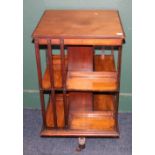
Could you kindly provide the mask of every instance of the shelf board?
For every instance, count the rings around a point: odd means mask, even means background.
[[[70,129],[83,130],[94,130],[98,131],[102,130],[102,131],[106,130],[110,131],[115,130],[116,121],[113,115],[113,112],[108,112],[90,111],[92,112],[88,111],[90,112],[78,112],[70,113],[69,126]]]
[[[66,86],[67,86],[67,90],[75,91],[79,90],[77,91],[116,91],[117,89],[117,73],[115,72],[94,72],[88,71],[90,72],[68,72]]]

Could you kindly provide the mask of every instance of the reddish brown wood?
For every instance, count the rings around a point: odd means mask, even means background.
[[[42,89],[42,75],[41,64],[39,47],[38,41],[36,38],[35,43],[35,50],[36,60],[37,68],[38,78],[39,88]],[[40,89],[40,98],[41,110],[42,114],[43,126],[44,128],[46,125],[45,110],[45,106],[44,95],[42,91]]]
[[[71,90],[78,91],[117,91],[117,73],[115,72],[82,72],[69,72],[67,76],[67,89],[71,91]]]
[[[52,53],[51,42],[49,38],[48,41],[48,61],[49,67],[48,65],[49,69],[50,81],[50,90],[51,88],[50,100],[52,100],[53,104],[52,103],[53,107],[54,110],[53,111],[54,124],[54,127],[57,128],[57,122],[56,107],[55,95],[54,84],[54,78],[53,63],[53,59],[51,59],[52,57]]]
[[[93,111],[85,112],[87,111],[83,112],[78,112],[70,113],[69,123],[69,127],[70,129],[81,130],[94,130],[98,131],[100,130],[104,131],[102,130],[107,130],[109,131],[114,130],[116,123],[115,125],[115,120],[113,116],[113,113],[111,112],[103,112],[96,111],[98,112]]]
[[[118,49],[118,56],[117,65],[118,79],[118,92],[116,94],[116,100],[115,111],[116,123],[118,123],[118,115],[119,101],[119,96],[120,84],[121,70],[122,56],[122,46],[119,46]]]
[[[92,93],[84,92],[72,92],[70,93],[69,94],[68,98],[69,110],[70,112],[74,112],[85,111],[92,111],[92,105],[93,99],[92,101],[93,97],[92,99]]]
[[[42,88],[42,75],[41,64],[40,55],[39,46],[38,39],[35,39],[35,54],[36,58],[37,70],[38,76],[39,88]]]
[[[97,111],[109,111],[113,112],[114,111],[116,102],[115,95],[111,95],[107,94],[109,95],[102,93],[97,93],[99,94],[94,94],[94,110]]]
[[[64,108],[64,114],[65,122],[65,126],[67,129],[68,121],[67,123],[68,113],[68,108],[66,94],[66,66],[65,68],[66,64],[65,59],[64,44],[64,40],[62,38],[60,41],[61,45],[60,43],[61,58],[61,67],[62,75],[61,73],[62,79],[63,93]]]
[[[33,37],[35,41],[36,56],[40,95],[43,123],[43,129],[41,133],[42,136],[114,136],[118,136],[118,126],[117,122],[118,118],[118,108],[121,70],[121,64],[122,46],[125,36],[118,12],[114,10],[46,10],[38,25],[33,33]],[[43,78],[42,75],[39,48],[39,44],[46,44],[48,48],[46,58],[48,58],[47,65]],[[111,55],[98,55],[94,56],[94,45],[103,45],[111,48]],[[51,45],[60,45],[60,56],[53,56]],[[46,89],[50,96],[50,101],[45,112],[44,94]],[[118,51],[117,71],[115,67],[114,54],[114,48],[119,50]],[[64,46],[68,44],[67,48],[68,52],[65,57]],[[58,100],[58,93],[61,93],[61,100]],[[58,127],[56,130],[52,127]],[[64,127],[66,129],[59,129]]]
[[[32,36],[35,38],[36,37],[53,37],[51,38],[58,37],[56,38],[65,37],[74,37],[78,38],[87,37],[92,38],[96,37],[101,38],[111,38],[111,39],[115,38],[120,39],[124,39],[124,35],[123,28],[122,28],[119,16],[118,11],[114,10],[46,10],[43,15],[39,23],[34,31]],[[83,42],[85,41],[84,39]]]
[[[54,89],[54,77],[53,64],[53,60],[52,53],[51,42],[49,38],[48,40],[48,52],[47,50],[48,54],[48,62],[49,66],[48,64],[49,70],[50,83],[50,87],[53,91]]]
[[[92,71],[93,69],[93,59],[94,51],[92,46],[88,47],[84,46],[69,46],[68,49],[68,71]]]
[[[116,71],[115,67],[114,56],[112,55],[104,55],[104,57],[101,55],[97,55],[95,56],[94,57],[94,64],[95,66],[94,67],[95,71],[103,71],[112,72]]]
[[[111,50],[111,55],[115,56],[114,55],[114,47],[112,45]]]
[[[61,59],[60,55],[53,55],[52,57],[53,61],[53,65],[54,77],[54,85],[55,89],[62,89],[62,79],[61,72],[62,74],[61,67]],[[50,82],[49,71],[49,67],[47,66],[44,74],[42,83],[43,89],[47,89],[46,90],[50,89]],[[67,59],[65,56],[65,63],[66,61],[65,67],[65,71],[67,67]]]
[[[118,90],[120,87],[120,80],[121,70],[122,56],[122,46],[119,46],[118,49],[118,56],[117,69],[118,75],[117,73],[118,79]]]
[[[88,46],[93,45],[97,45],[112,46],[118,46],[122,45],[123,41],[123,39],[119,39],[115,38],[111,39],[110,38],[104,39],[106,38],[98,37],[99,38],[94,37],[90,38],[90,37],[85,38],[87,37],[80,37],[84,39],[82,39],[70,37],[71,38],[73,39],[69,39],[69,37],[67,40],[67,35],[64,39],[64,44],[67,45],[90,45]],[[47,43],[47,39],[45,39],[46,37],[44,38],[39,38],[39,44],[42,45],[46,45]],[[56,45],[60,45],[60,40],[58,39],[52,39],[52,44]],[[95,38],[97,38],[96,39],[92,39]]]
[[[95,55],[94,58],[94,67],[95,71],[116,71],[115,67],[114,58],[114,57],[110,55],[106,55],[103,57],[100,55]],[[53,58],[53,63],[54,79],[54,85],[55,89],[62,89],[62,84],[61,67],[61,62],[60,55],[54,55],[52,56]],[[49,67],[47,67],[44,74],[42,84],[43,89],[48,89],[46,90],[50,89],[50,82],[49,71]],[[67,63],[68,65],[67,58],[66,56],[65,59],[65,63],[66,61],[65,68],[67,68]]]
[[[94,137],[119,137],[119,131],[116,130],[116,129],[109,131],[110,130],[106,131],[107,130],[101,131],[97,131],[93,130],[95,131],[78,130],[72,130],[68,129],[62,130],[61,129],[55,130],[47,129],[43,129],[40,134],[42,136],[48,136],[46,137],[53,136],[60,136],[58,137],[63,136],[63,137],[66,136],[64,137],[69,136],[73,136],[80,137],[78,136],[91,137],[93,136]]]
[[[56,94],[55,99],[56,97],[56,109],[57,121],[57,125],[59,128],[63,128],[65,126],[64,115],[64,108],[63,95],[61,94]],[[46,115],[46,121],[47,127],[51,128],[55,126],[54,123],[53,112],[54,114],[53,104],[52,100],[49,100],[49,102],[47,106]]]

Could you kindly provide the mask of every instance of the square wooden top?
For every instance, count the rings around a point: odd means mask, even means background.
[[[33,38],[40,37],[45,37],[62,38],[60,37],[67,38],[98,38],[109,38],[114,39],[112,38],[119,39],[124,39],[125,35],[120,20],[118,11],[114,10],[46,10],[40,20],[32,35]]]

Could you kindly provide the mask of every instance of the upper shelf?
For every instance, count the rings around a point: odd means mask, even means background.
[[[100,72],[104,71],[105,72],[113,72],[117,71],[115,69],[114,57],[111,55],[105,55],[104,57],[100,55],[95,55],[94,58],[94,67],[95,71]],[[56,89],[60,89],[62,88],[62,84],[61,69],[61,64],[60,55],[53,55],[53,62],[54,78],[54,85]],[[50,83],[49,68],[47,67],[44,74],[42,84],[43,89],[47,90],[50,89]],[[66,62],[66,64],[67,62],[68,61],[66,57]],[[67,68],[67,64],[66,65],[66,69]]]
[[[32,35],[33,38],[40,38],[39,43],[42,44],[47,44],[46,38],[49,37],[53,38],[52,43],[55,44],[60,44],[60,38],[64,38],[64,44],[70,44],[68,45],[77,44],[93,45],[112,44],[122,44],[122,42],[125,38],[125,36],[121,23],[118,11],[114,10],[46,10],[43,15],[34,31]]]

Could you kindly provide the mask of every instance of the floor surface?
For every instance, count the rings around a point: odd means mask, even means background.
[[[132,153],[132,117],[131,113],[120,113],[119,116],[119,120],[120,138],[87,138],[86,141],[86,149],[80,152],[76,152],[75,149],[78,143],[78,139],[76,138],[43,138],[39,136],[40,131],[41,127],[41,115],[40,110],[38,110],[24,109],[24,118],[23,122],[24,122],[23,134],[24,142],[23,140],[24,155],[131,155]]]

